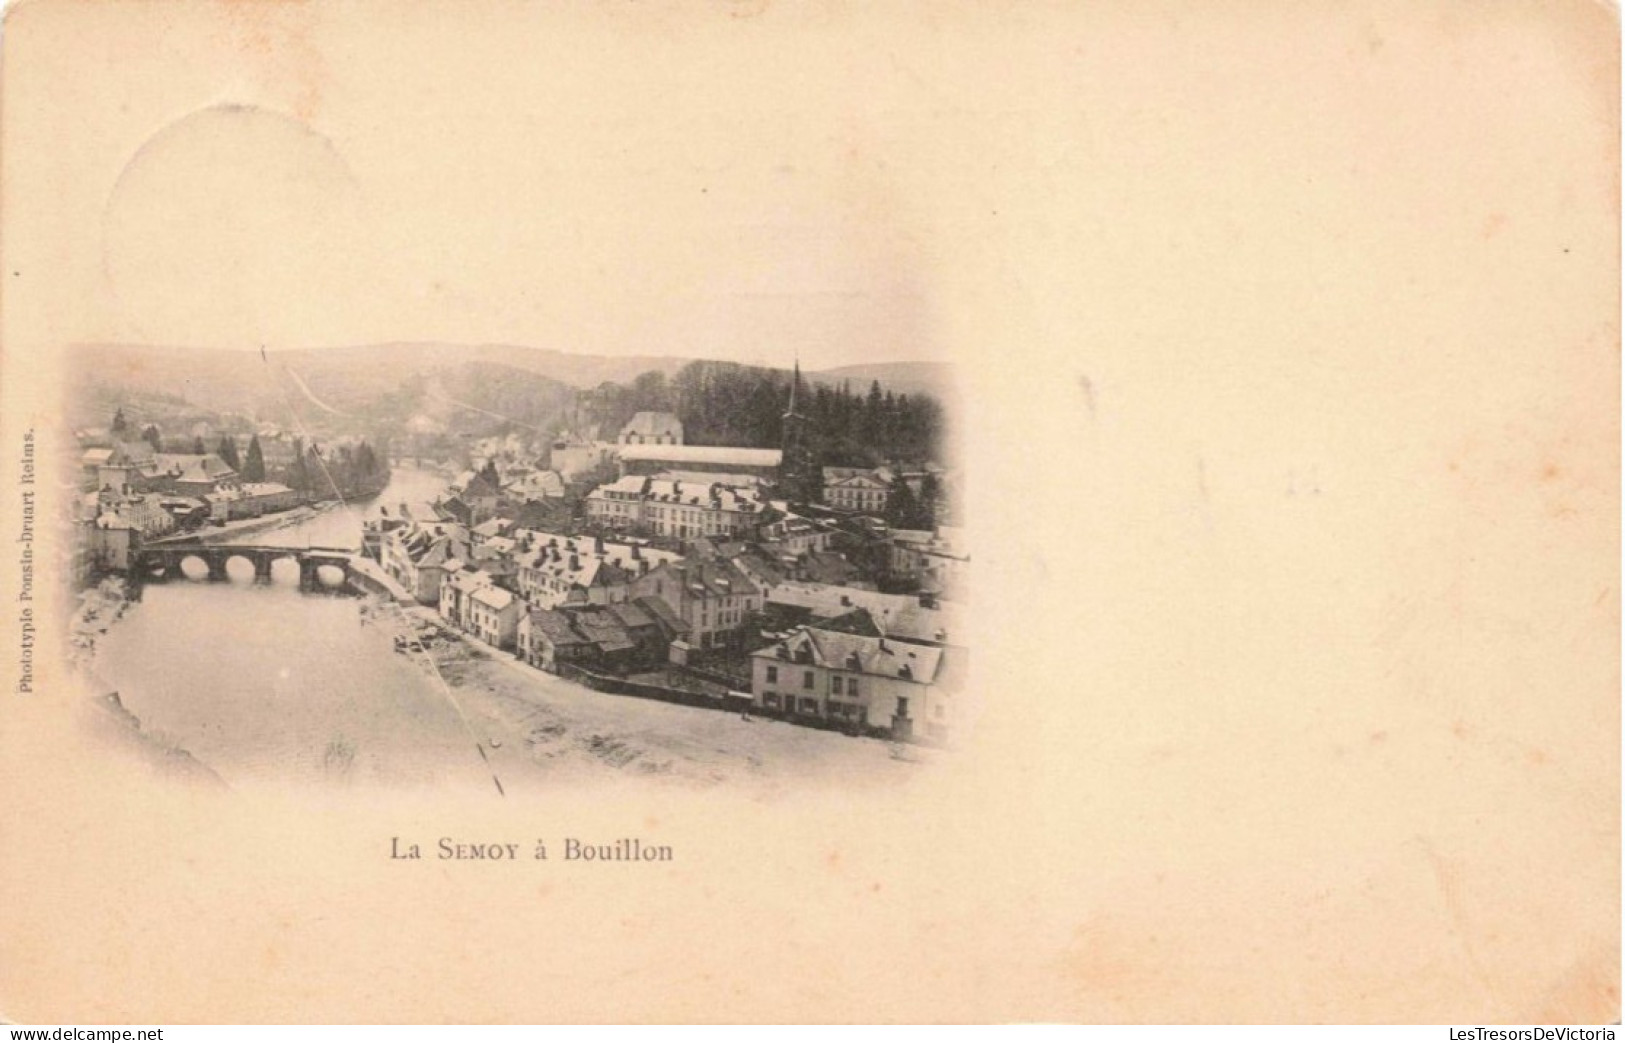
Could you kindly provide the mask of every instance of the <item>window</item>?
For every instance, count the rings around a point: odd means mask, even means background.
[[[779,708],[779,697],[777,693],[767,692],[763,695],[764,705],[770,708]]]
[[[859,684],[857,678],[850,678],[847,684],[847,694],[851,697],[858,697],[859,693]]]
[[[808,714],[817,714],[819,710],[818,700],[811,698],[803,698],[801,701],[801,712]]]
[[[776,683],[778,680],[778,670],[776,666],[766,666],[766,681],[769,683]]]
[[[842,678],[834,675],[831,679],[831,693],[835,695],[842,695]]]
[[[815,685],[815,679],[814,672],[809,670],[804,672],[803,687],[807,689],[812,689]]]

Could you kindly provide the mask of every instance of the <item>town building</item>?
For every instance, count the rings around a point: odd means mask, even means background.
[[[737,447],[678,445],[625,445],[618,450],[622,475],[643,475],[652,477],[666,471],[691,471],[732,475],[748,475],[766,479],[775,478],[783,457],[783,450]]]
[[[788,630],[804,624],[820,625],[822,621],[842,616],[861,608],[868,612],[884,636],[906,641],[944,646],[964,644],[958,606],[950,602],[936,602],[934,606],[923,604],[919,595],[891,594],[842,586],[787,580],[771,588],[765,595],[763,609],[768,627],[777,630]]]
[[[750,534],[770,519],[766,502],[755,489],[717,484],[701,485],[629,475],[597,488],[586,499],[588,519],[606,527],[646,533],[669,538],[690,540],[700,537],[721,537]]]
[[[632,602],[621,602],[609,605],[571,605],[556,609],[530,608],[520,620],[517,637],[520,657],[533,666],[558,673],[561,665],[573,665],[589,669],[622,673],[658,667],[664,663],[669,642],[685,635],[680,625],[652,598]]]
[[[134,552],[140,544],[137,525],[116,511],[107,511],[92,521],[85,523],[81,538],[88,550],[91,570],[127,571],[132,564]]]
[[[506,649],[513,647],[522,603],[509,591],[490,584],[471,591],[467,601],[468,631],[493,648]]]
[[[241,483],[238,472],[213,453],[201,455],[160,454],[158,458],[159,477],[148,488],[157,491],[205,499],[210,493],[237,489]]]
[[[934,531],[914,530],[893,530],[890,534],[890,570],[893,576],[917,580],[921,590],[948,599],[954,599],[963,592],[968,579],[970,557],[963,530],[955,527],[941,526]]]
[[[494,586],[491,575],[469,568],[462,561],[447,562],[439,593],[439,615],[447,622],[468,634],[474,631],[472,606],[474,593]]]
[[[948,741],[957,722],[956,701],[939,675],[944,657],[941,649],[878,637],[803,627],[752,655],[752,701],[757,708],[792,718],[886,731],[901,740],[922,739],[939,742]]]
[[[731,560],[718,559],[687,559],[664,564],[633,581],[631,587],[634,597],[660,599],[688,630],[687,643],[702,650],[737,646],[744,637],[747,626],[763,608],[764,592]]]
[[[438,523],[431,525],[412,525],[394,529],[382,535],[379,545],[379,562],[386,572],[421,604],[439,606],[442,582],[451,566],[471,559],[472,551],[465,528],[457,524]]]
[[[589,666],[596,654],[595,645],[575,629],[567,613],[551,609],[529,608],[518,625],[517,639],[519,654],[524,661],[535,667],[554,673],[561,673],[561,668],[573,665]]]
[[[500,497],[500,490],[493,486],[483,475],[470,470],[460,473],[448,487],[448,495],[438,506],[462,523],[472,526],[487,520],[495,514]]]
[[[615,443],[567,435],[552,443],[548,460],[549,466],[567,482],[587,472],[614,464],[617,448]]]
[[[868,514],[879,514],[884,512],[888,503],[893,475],[887,468],[823,467],[823,502],[832,508]]]
[[[529,604],[549,609],[567,604],[609,604],[629,599],[632,580],[659,565],[681,559],[678,553],[654,549],[639,543],[584,536],[576,537],[530,530],[516,532],[517,548],[515,555],[517,589]]]
[[[644,411],[636,413],[622,428],[617,441],[621,446],[654,445],[683,445],[683,425],[675,415],[667,412]]]
[[[551,470],[531,471],[504,484],[502,491],[504,497],[512,501],[521,503],[530,501],[562,498],[566,493],[564,480],[558,471]]]
[[[793,515],[789,515],[762,526],[758,534],[758,540],[765,552],[782,562],[790,562],[807,554],[829,550],[833,536],[832,525]]]
[[[206,494],[202,499],[209,506],[209,518],[222,522],[247,518],[256,518],[267,514],[291,509],[299,504],[299,495],[285,484],[260,482],[262,483],[244,483],[239,486],[223,488],[216,492]]]

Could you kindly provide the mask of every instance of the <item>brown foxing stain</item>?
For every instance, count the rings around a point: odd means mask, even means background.
[[[1096,417],[1096,398],[1094,385],[1086,374],[1078,373],[1077,378],[1078,386],[1083,397],[1088,417],[1092,422]]]
[[[239,53],[259,60],[272,84],[293,86],[290,110],[301,123],[310,120],[316,113],[323,99],[326,71],[323,56],[310,39],[316,10],[309,0],[226,0],[226,8],[232,19]]]
[[[1160,942],[1155,934],[1144,934],[1114,926],[1099,918],[1075,926],[1072,940],[1059,959],[1059,972],[1076,987],[1121,1003],[1129,994],[1138,995],[1157,988],[1176,972],[1167,965],[1168,947]]]
[[[841,859],[841,855],[839,850],[832,850],[826,857],[825,861],[829,872],[833,874],[838,873]]]
[[[1493,1002],[1499,1002],[1503,993],[1481,959],[1474,941],[1475,935],[1462,894],[1462,878],[1459,866],[1439,853],[1427,837],[1420,836],[1415,838],[1431,867],[1449,925],[1460,947],[1469,971]]]
[[[1368,55],[1374,57],[1385,47],[1386,41],[1374,23],[1368,22],[1362,28],[1363,41]]]
[[[1483,239],[1488,240],[1494,238],[1506,226],[1508,219],[1505,213],[1496,212],[1488,215],[1484,221],[1481,234]]]
[[[1368,740],[1375,745],[1384,743],[1388,739],[1388,734],[1386,730],[1379,730],[1371,733]]]

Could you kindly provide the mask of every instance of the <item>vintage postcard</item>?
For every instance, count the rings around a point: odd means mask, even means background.
[[[0,705],[0,1018],[47,1023],[1053,1022],[1610,1023],[1620,1016],[1618,15],[1600,4],[950,4],[23,0],[6,13],[0,81],[0,490],[8,670]]]

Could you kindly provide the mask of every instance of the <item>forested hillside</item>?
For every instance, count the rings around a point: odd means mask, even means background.
[[[686,443],[700,445],[780,446],[783,433],[783,414],[788,410],[791,377],[784,372],[730,363],[697,361],[689,363],[670,378],[659,372],[643,373],[628,385],[606,382],[583,398],[606,438],[611,437],[636,412],[650,410],[674,412],[683,423]],[[804,381],[797,397],[797,412],[807,418],[807,439],[818,463],[825,465],[868,466],[890,461],[918,462],[940,460],[944,421],[942,407],[934,397],[884,392],[877,381],[859,391],[846,384],[835,386]]]

